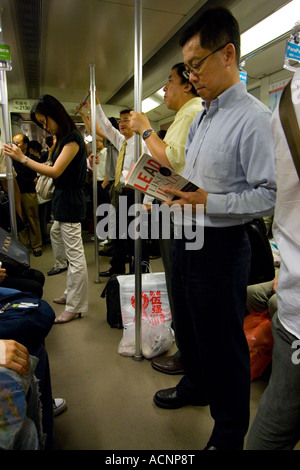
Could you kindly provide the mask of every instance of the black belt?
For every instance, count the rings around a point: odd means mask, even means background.
[[[134,189],[124,186],[122,189],[122,193],[126,193],[133,192],[134,190]]]

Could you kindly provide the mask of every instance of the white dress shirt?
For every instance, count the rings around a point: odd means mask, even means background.
[[[113,145],[116,148],[120,151],[120,150],[125,139],[124,135],[121,134],[119,130],[115,129],[106,116],[100,104],[96,106],[96,118],[98,122],[100,127],[107,138]],[[127,140],[123,169],[124,172],[128,172],[133,164],[136,160],[135,153],[135,136],[133,136]],[[141,145],[140,156],[144,153],[151,154],[144,141],[141,140]],[[123,173],[122,172],[120,179],[120,182],[124,184],[125,180]]]
[[[276,291],[278,302],[278,317],[280,321],[287,330],[298,338],[300,338],[300,181],[281,125],[278,106],[273,113],[271,124],[275,140],[275,151],[277,182],[277,195],[273,228],[273,232],[279,251],[281,258],[281,262],[278,285]],[[300,69],[294,74],[292,85],[292,94],[294,97],[294,105],[299,127],[300,125],[300,103],[299,99],[300,87]]]

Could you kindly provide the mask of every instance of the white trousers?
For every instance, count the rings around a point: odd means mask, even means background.
[[[51,244],[53,253],[55,260],[54,268],[59,269],[63,269],[67,267],[67,259],[64,245],[60,229],[60,224],[58,221],[54,221],[51,227],[50,234]]]
[[[88,312],[88,280],[87,267],[84,250],[81,233],[82,231],[80,223],[72,223],[58,222],[64,249],[68,261],[67,282],[67,286],[63,295],[66,299],[66,310],[72,313]]]

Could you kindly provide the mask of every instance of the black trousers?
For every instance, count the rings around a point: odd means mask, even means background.
[[[120,210],[124,210],[123,209],[125,205],[123,202],[121,207],[119,203],[116,208],[116,231],[117,237],[113,241],[113,254],[112,258],[110,262],[112,269],[115,273],[125,273],[126,258],[134,256],[134,247],[135,241],[129,236],[128,229],[129,225],[133,223],[134,217],[132,216],[128,216],[128,225],[124,226],[124,230],[120,232]],[[135,195],[134,190],[128,190],[122,192],[121,196],[126,199],[127,213],[130,206],[132,206],[135,202]],[[149,262],[148,239],[141,240],[142,246],[142,261]]]
[[[249,351],[243,328],[243,323],[250,263],[250,246],[247,234],[243,226],[224,228],[206,228],[204,234],[204,247],[199,250],[186,250],[186,239],[173,240],[172,279],[172,287],[178,346],[181,353],[185,374],[177,385],[178,396],[187,396],[208,399],[211,415],[215,422],[213,431],[208,444],[221,449],[241,449],[249,422],[250,380],[250,366]]]

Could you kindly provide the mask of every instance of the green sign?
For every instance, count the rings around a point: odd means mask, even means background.
[[[10,61],[11,59],[10,51],[10,47],[9,46],[4,44],[0,44],[0,60],[6,60]]]

